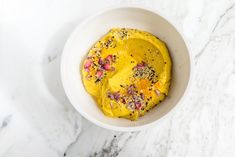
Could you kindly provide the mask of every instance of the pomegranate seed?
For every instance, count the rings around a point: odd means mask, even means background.
[[[88,59],[85,64],[84,67],[85,69],[90,67],[92,64],[92,60],[90,59]]]
[[[111,69],[111,65],[109,64],[105,64],[104,67],[105,70],[110,70]]]
[[[90,71],[89,68],[84,68],[86,72],[89,72]]]
[[[103,71],[99,70],[96,72],[96,77],[99,78],[101,78],[103,75]]]
[[[112,60],[112,55],[108,55],[106,58],[107,60],[111,62]]]

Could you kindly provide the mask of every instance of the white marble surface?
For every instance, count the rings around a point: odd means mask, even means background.
[[[92,156],[103,157],[127,157],[131,156],[141,157],[145,156],[176,157],[200,157],[231,157],[235,156],[235,0],[130,0],[80,0],[0,0],[0,157],[80,157]],[[59,64],[61,51],[68,36],[76,25],[84,18],[103,8],[120,4],[125,5],[132,4],[154,8],[168,17],[173,23],[177,23],[181,26],[194,58],[195,72],[192,87],[188,96],[178,110],[163,123],[147,131],[128,133],[121,133],[107,130],[97,127],[81,117],[69,103],[64,94],[59,77]]]

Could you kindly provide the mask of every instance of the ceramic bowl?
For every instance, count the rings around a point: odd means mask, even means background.
[[[192,67],[192,60],[185,41],[179,32],[168,20],[158,13],[155,12],[148,9],[133,7],[119,7],[106,10],[98,13],[79,24],[69,38],[64,49],[61,62],[61,72],[62,82],[67,96],[74,107],[80,114],[93,123],[101,127],[118,131],[135,131],[147,128],[150,126],[156,125],[166,119],[166,115],[170,115],[170,111],[182,102],[182,98],[186,95],[188,87],[191,81]],[[112,28],[114,27],[133,28],[143,30],[151,33],[157,36],[162,40],[166,42],[173,63],[172,68],[172,79],[169,94],[165,100],[156,107],[151,110],[137,121],[132,121],[120,118],[110,118],[104,115],[100,109],[98,108],[96,103],[90,95],[86,91],[83,85],[81,73],[81,65],[89,50],[95,42],[96,42]]]

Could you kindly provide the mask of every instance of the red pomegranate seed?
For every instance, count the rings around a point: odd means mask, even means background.
[[[106,58],[107,60],[111,62],[112,60],[112,55],[108,55]]]
[[[111,65],[109,64],[105,64],[104,67],[105,70],[110,70],[111,69]]]
[[[85,64],[84,67],[85,69],[90,67],[92,64],[92,60],[90,59],[88,59]]]
[[[90,71],[89,68],[84,68],[86,72],[89,72]]]
[[[103,75],[103,71],[99,70],[96,72],[96,77],[99,78],[101,78]]]

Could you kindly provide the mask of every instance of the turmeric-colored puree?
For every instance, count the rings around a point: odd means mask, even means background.
[[[138,30],[136,29],[116,28],[111,30],[103,37],[89,50],[88,55],[84,61],[82,68],[82,77],[84,85],[88,93],[92,95],[96,101],[99,107],[103,112],[106,115],[110,117],[115,117],[124,118],[132,120],[136,120],[162,101],[167,96],[170,84],[171,76],[171,60],[166,46],[163,41],[162,41],[155,36],[147,32]]]

